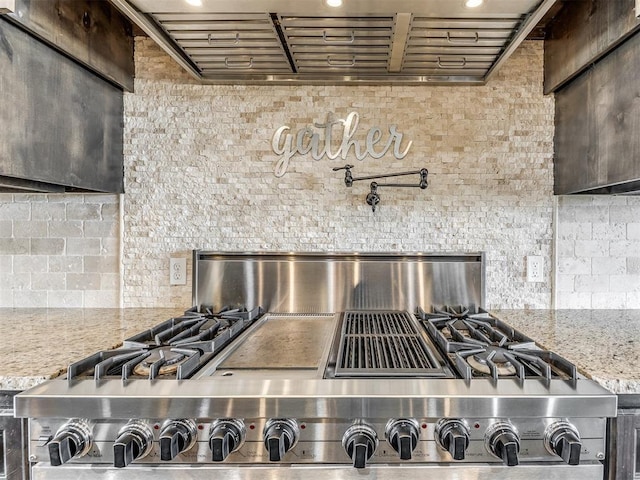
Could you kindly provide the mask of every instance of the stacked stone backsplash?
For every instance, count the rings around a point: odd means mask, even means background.
[[[640,198],[599,196],[552,197],[553,98],[542,96],[542,42],[526,42],[485,87],[211,86],[197,84],[148,39],[136,39],[136,93],[125,95],[125,195],[44,195],[0,194],[0,307],[188,307],[191,303],[191,284],[169,288],[169,256],[184,256],[190,260],[192,248],[232,251],[487,252],[487,306],[491,308],[640,308]],[[389,154],[380,159],[312,160],[310,156],[295,156],[282,179],[273,174],[278,158],[270,148],[275,129],[286,124],[294,131],[316,122],[324,122],[329,111],[342,119],[355,110],[360,116],[359,139],[363,140],[369,127],[394,125],[413,143],[407,156],[399,161]],[[368,181],[346,189],[342,172],[333,173],[330,168],[352,162],[355,176],[428,168],[430,185],[427,191],[380,189],[381,203],[375,214],[365,203]],[[526,283],[525,256],[542,255],[545,262],[545,282]],[[552,276],[555,280],[555,303],[552,299]],[[554,243],[554,206],[557,220]],[[121,201],[125,217],[119,215]]]
[[[120,307],[120,262],[119,195],[45,194],[0,194],[0,307]]]
[[[557,258],[556,308],[592,308],[597,309],[640,308],[640,198],[629,196],[586,196],[558,197]]]
[[[552,218],[553,214],[552,175],[554,97],[542,95],[542,42],[525,42],[487,86],[286,86],[200,85],[185,73],[149,39],[136,39],[136,93],[125,95],[125,179],[123,249],[124,306],[189,306],[191,283],[183,287],[168,287],[169,256],[189,256],[193,248],[227,251],[487,252],[487,307],[551,307]],[[343,119],[353,110],[361,116],[357,138],[363,140],[369,127],[396,125],[405,142],[414,141],[408,155],[400,161],[389,154],[380,159],[313,160],[310,155],[293,157],[287,173],[279,179],[273,174],[278,157],[270,147],[275,129],[286,124],[294,131],[311,124],[325,121],[328,111]],[[368,181],[345,188],[342,172],[331,172],[331,168],[352,162],[355,176],[429,168],[429,189],[380,189],[381,203],[375,214],[365,202]],[[526,283],[525,256],[542,255],[545,261],[545,282]]]

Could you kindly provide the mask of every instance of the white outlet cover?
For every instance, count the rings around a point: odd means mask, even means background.
[[[544,260],[542,256],[527,256],[527,282],[544,282]]]
[[[170,273],[169,271],[170,279],[170,285],[186,285],[186,258],[170,258]]]

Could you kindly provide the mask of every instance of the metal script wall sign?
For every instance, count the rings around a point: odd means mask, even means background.
[[[369,156],[376,159],[381,158],[393,148],[393,154],[396,159],[403,159],[408,153],[413,141],[407,142],[406,147],[402,149],[403,134],[398,132],[396,125],[390,125],[388,129],[389,137],[384,141],[382,129],[376,126],[369,129],[364,145],[362,140],[354,139],[359,123],[359,116],[357,112],[352,112],[344,119],[335,119],[334,114],[329,112],[325,123],[315,123],[299,130],[294,134],[289,126],[282,126],[276,130],[272,140],[272,146],[274,153],[281,156],[276,165],[274,173],[276,177],[282,177],[287,171],[291,158],[296,154],[307,155],[309,152],[314,160],[319,160],[324,157],[333,160],[339,157],[344,161],[347,157],[349,152],[353,147],[353,153],[358,160],[362,160]],[[341,129],[342,138],[338,149],[332,152],[332,146],[340,137],[334,136],[336,129]],[[323,138],[319,135],[324,132]]]

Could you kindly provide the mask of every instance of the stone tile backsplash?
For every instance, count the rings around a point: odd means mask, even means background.
[[[557,308],[588,308],[599,309],[640,308],[640,205],[640,198],[631,196],[584,196],[558,197],[558,223],[556,237],[557,274],[555,293],[555,304]]]
[[[62,194],[0,194],[0,307],[120,307],[120,220],[118,195]]]
[[[136,93],[125,95],[125,195],[34,195],[0,194],[0,307],[184,307],[191,306],[191,250],[196,248],[223,251],[487,252],[487,307],[491,308],[640,308],[640,199],[629,197],[552,197],[554,98],[542,94],[542,42],[525,42],[490,83],[483,87],[391,86],[278,86],[200,85],[185,73],[149,39],[136,39]],[[389,154],[379,159],[313,160],[310,155],[293,157],[287,173],[280,179],[273,174],[278,158],[271,149],[272,134],[282,125],[289,125],[293,131],[326,119],[328,111],[342,119],[354,110],[360,114],[360,139],[370,127],[395,125],[413,144],[407,156],[399,161]],[[356,183],[350,190],[343,185],[343,172],[333,173],[331,167],[354,163],[354,176],[429,168],[429,189],[380,189],[381,203],[375,214],[365,202],[369,182]],[[169,287],[169,256],[188,258],[188,285]],[[526,283],[527,255],[542,255],[545,268],[544,283]]]
[[[136,74],[135,93],[125,95],[125,179],[123,248],[124,302],[126,306],[190,306],[190,287],[169,287],[169,256],[189,256],[192,248],[232,251],[487,252],[487,306],[550,308],[553,209],[552,174],[554,100],[542,94],[542,42],[526,42],[487,86],[291,86],[199,85],[149,39],[136,39]],[[404,142],[414,141],[407,156],[399,161],[390,154],[357,162],[352,153],[346,158],[312,160],[311,154],[293,156],[286,175],[278,179],[273,173],[279,157],[270,148],[275,129],[287,124],[293,133],[311,124],[325,121],[328,111],[343,119],[354,110],[361,118],[356,137],[363,139],[371,126],[380,126],[385,136],[390,124],[404,134]],[[342,172],[331,172],[331,167],[354,163],[354,176],[429,168],[429,189],[380,189],[381,203],[375,214],[365,202],[369,182],[359,182],[349,189],[344,186]],[[545,282],[526,283],[526,255],[542,255],[545,260]]]

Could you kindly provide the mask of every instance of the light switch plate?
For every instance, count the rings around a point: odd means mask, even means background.
[[[542,256],[527,256],[527,282],[544,282],[544,260]]]
[[[635,13],[636,17],[640,17],[640,0],[636,0]]]
[[[186,258],[170,258],[170,285],[186,285]]]

